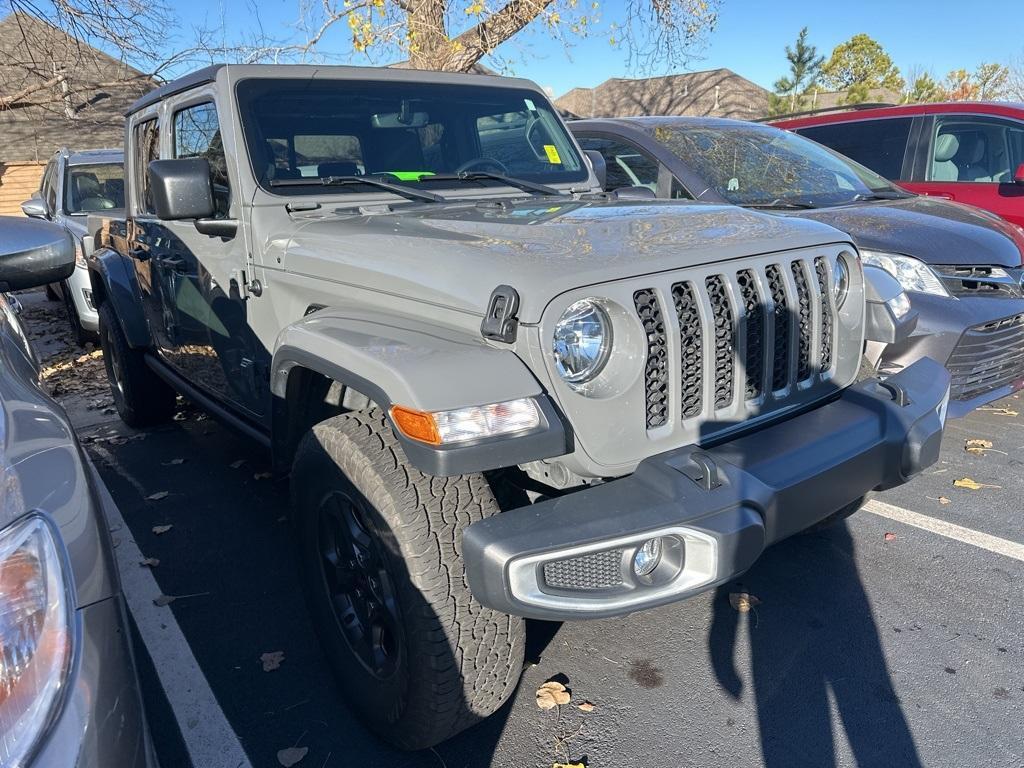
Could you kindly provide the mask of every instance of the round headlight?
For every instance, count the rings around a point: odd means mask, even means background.
[[[576,385],[585,383],[598,376],[610,354],[612,329],[607,313],[593,299],[583,299],[572,304],[562,315],[555,327],[553,342],[554,359],[559,374],[566,382]]]
[[[837,310],[843,305],[849,289],[849,269],[844,259],[840,258],[835,261],[835,267],[833,279],[833,297],[835,306]]]

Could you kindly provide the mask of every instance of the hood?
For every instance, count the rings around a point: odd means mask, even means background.
[[[394,211],[382,206],[379,212],[341,210],[312,217],[287,236],[269,239],[267,256],[278,258],[286,271],[342,282],[483,316],[492,289],[504,283],[515,287],[521,298],[519,317],[523,323],[537,322],[548,302],[565,291],[615,280],[790,249],[850,241],[847,237],[828,226],[729,206],[675,201],[609,201],[603,199],[566,201],[493,201],[408,206]]]
[[[1024,235],[1011,224],[984,210],[938,198],[915,196],[893,201],[866,201],[854,204],[799,212],[791,215],[826,223],[849,234],[860,249],[886,251],[909,255],[934,265],[989,265],[1007,267],[1020,267],[1024,251]]]

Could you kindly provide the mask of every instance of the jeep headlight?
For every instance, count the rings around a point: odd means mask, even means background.
[[[866,250],[861,250],[862,263],[873,265],[883,269],[894,277],[901,285],[905,291],[912,291],[947,297],[949,294],[942,282],[934,272],[923,262],[913,257],[897,254]]]
[[[55,527],[38,513],[25,516],[0,531],[0,725],[0,765],[20,766],[45,732],[65,686],[71,662],[73,629],[73,611],[62,547]]]
[[[571,385],[578,386],[593,380],[601,371],[607,362],[610,353],[612,340],[612,327],[607,313],[595,299],[587,298],[576,302],[566,309],[555,326],[553,337],[553,351],[556,368],[561,378]]]

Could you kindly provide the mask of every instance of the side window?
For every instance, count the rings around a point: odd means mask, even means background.
[[[996,118],[965,116],[941,116],[936,119],[932,141],[928,180],[952,182],[997,183],[1011,182],[1016,168],[1024,159],[1024,123]]]
[[[671,181],[670,196],[671,199],[693,199],[693,195],[689,193],[689,191],[685,189],[678,179],[673,176]]]
[[[617,140],[589,137],[579,137],[579,143],[585,149],[600,151],[606,163],[606,187],[609,191],[628,186],[644,186],[657,193],[657,187],[659,164],[655,159],[635,146]]]
[[[209,102],[188,107],[175,113],[173,124],[173,158],[188,158],[199,157],[204,158],[209,162],[216,215],[222,218],[228,216],[231,197],[226,158],[215,104]]]
[[[900,180],[913,118],[890,118],[878,120],[868,120],[800,128],[796,132],[858,162],[886,178],[894,180]]]
[[[41,195],[50,216],[56,213],[57,207],[57,171],[59,164],[57,159],[53,158],[49,162],[44,173],[41,185]]]
[[[133,171],[136,193],[136,202],[141,213],[154,215],[153,196],[149,181],[148,168],[149,162],[159,159],[159,127],[156,119],[151,119],[137,125],[134,130],[133,161]]]

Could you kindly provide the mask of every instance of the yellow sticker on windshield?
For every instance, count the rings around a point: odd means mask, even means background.
[[[561,164],[560,157],[556,147],[549,144],[544,146],[544,150],[547,156],[549,163],[554,164]]]

